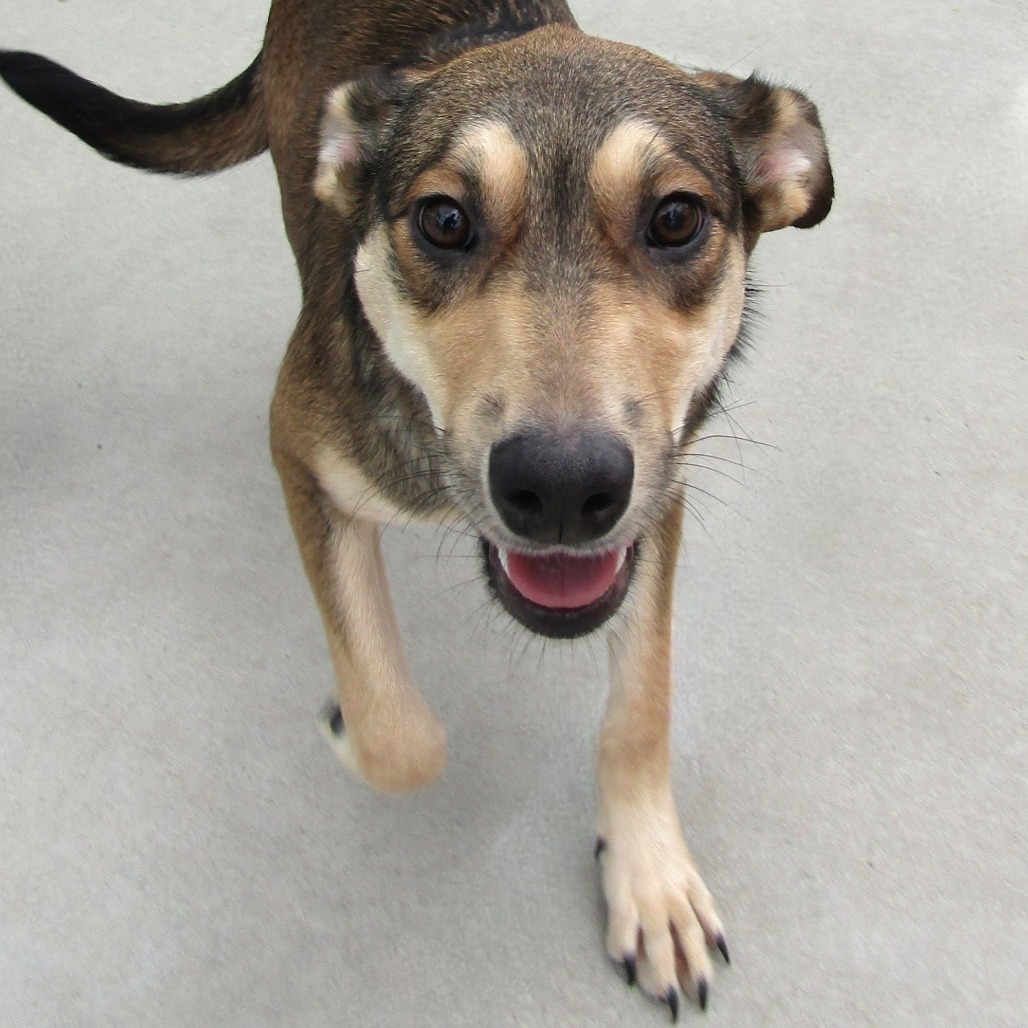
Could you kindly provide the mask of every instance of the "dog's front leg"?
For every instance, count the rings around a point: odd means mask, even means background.
[[[330,718],[330,736],[341,760],[378,789],[391,792],[409,790],[429,783],[441,773],[445,762],[445,732],[413,684],[408,670],[391,601],[379,543],[380,529],[374,522],[345,513],[311,472],[280,453],[275,453],[291,520],[322,616],[336,675],[341,716]]]
[[[640,553],[634,602],[610,637],[611,694],[601,733],[599,757],[599,831],[597,848],[608,911],[607,949],[612,959],[625,967],[630,984],[637,980],[656,998],[669,1004],[677,1018],[680,986],[705,1006],[712,971],[707,946],[718,946],[727,957],[721,922],[684,841],[670,786],[671,635],[674,576],[682,521],[681,506],[675,503]]]

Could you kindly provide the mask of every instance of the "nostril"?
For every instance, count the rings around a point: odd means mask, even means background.
[[[608,493],[602,492],[591,495],[582,503],[582,513],[587,516],[591,515],[596,516],[606,513],[616,506],[618,501]]]
[[[521,489],[506,493],[503,498],[508,505],[525,515],[543,516],[544,511],[544,504],[541,498],[535,493],[529,490]]]

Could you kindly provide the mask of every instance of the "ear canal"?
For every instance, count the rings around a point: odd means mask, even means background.
[[[834,183],[825,140],[815,105],[801,93],[791,89],[773,86],[753,76],[743,81],[726,75],[707,73],[696,77],[700,83],[710,89],[732,138],[745,192],[747,221],[752,232],[762,233],[790,226],[805,228],[818,224],[830,211],[834,195]]]

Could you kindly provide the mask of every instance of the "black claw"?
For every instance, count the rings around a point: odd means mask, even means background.
[[[698,983],[697,992],[698,990],[698,1000],[701,1010],[705,1012],[707,1008],[708,998],[708,983],[705,978],[701,978]]]
[[[328,723],[331,731],[334,735],[338,736],[343,734],[345,730],[344,722],[340,707],[336,706],[331,712]]]
[[[634,987],[637,983],[637,961],[635,956],[629,955],[624,958],[623,964],[626,974],[628,987]]]
[[[679,1014],[679,997],[676,989],[672,987],[667,994],[666,1001],[671,1011],[673,1023],[677,1023]]]
[[[731,964],[731,960],[727,946],[723,935],[719,935],[716,942],[718,948],[726,963],[730,965]]]
[[[606,841],[601,837],[597,837],[594,856],[597,861],[599,860],[601,856],[605,851],[607,846]]]

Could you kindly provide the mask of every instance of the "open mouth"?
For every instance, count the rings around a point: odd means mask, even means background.
[[[574,638],[593,632],[618,610],[628,591],[634,567],[636,545],[597,554],[579,555],[557,551],[545,554],[528,554],[502,548],[483,538],[482,543],[490,585],[511,616],[535,633],[556,638]]]

